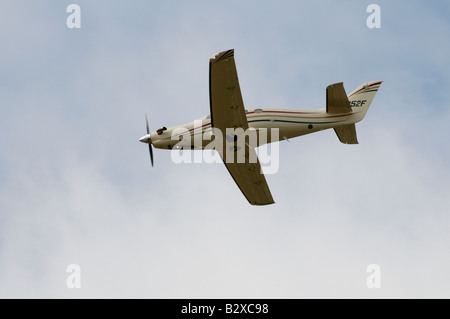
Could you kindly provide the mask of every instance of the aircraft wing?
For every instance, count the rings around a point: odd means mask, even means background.
[[[265,205],[274,203],[273,199],[265,178],[261,171],[261,167],[254,149],[245,144],[245,161],[242,163],[238,163],[235,156],[233,163],[227,163],[228,154],[226,138],[226,128],[241,128],[245,130],[249,129],[240,89],[234,57],[234,50],[229,50],[220,53],[210,59],[210,100],[211,122],[212,127],[220,129],[223,134],[223,144],[226,151],[222,150],[217,150],[229,172],[240,189],[251,205]],[[256,161],[250,162],[250,159],[256,159]]]

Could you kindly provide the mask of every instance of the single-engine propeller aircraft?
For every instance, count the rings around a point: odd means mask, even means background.
[[[153,155],[152,146],[162,149],[170,149],[179,148],[181,136],[185,144],[182,149],[197,149],[193,141],[196,134],[220,136],[222,145],[230,145],[229,135],[224,134],[216,135],[215,130],[226,132],[228,128],[259,131],[263,129],[278,129],[278,138],[263,140],[258,139],[256,145],[243,144],[245,161],[228,161],[227,153],[239,150],[235,135],[231,137],[231,141],[235,146],[230,148],[216,149],[234,180],[251,205],[266,205],[275,203],[272,196],[263,173],[254,148],[261,145],[332,128],[341,142],[345,144],[358,144],[355,124],[363,119],[382,81],[374,81],[362,84],[347,96],[342,82],[329,85],[326,89],[326,107],[318,110],[307,110],[260,108],[245,109],[240,89],[234,56],[234,49],[219,53],[210,59],[209,86],[210,92],[210,115],[201,120],[182,125],[169,128],[163,127],[154,132],[150,132],[147,118],[147,134],[140,139],[141,142],[149,144],[150,159],[153,167]],[[211,142],[211,138],[203,138],[199,148],[204,149]],[[181,128],[184,134],[178,133]]]

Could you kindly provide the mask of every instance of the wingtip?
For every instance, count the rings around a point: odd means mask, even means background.
[[[230,49],[219,53],[210,58],[210,62],[212,63],[216,63],[223,59],[226,59],[234,56],[234,49]]]

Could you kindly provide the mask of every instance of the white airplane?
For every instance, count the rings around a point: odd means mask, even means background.
[[[181,134],[189,143],[184,145],[183,148],[195,149],[199,145],[195,145],[193,136],[197,134],[214,134],[213,130],[218,129],[225,133],[227,128],[253,129],[257,131],[262,128],[278,128],[279,136],[277,140],[258,141],[256,146],[285,139],[289,139],[319,131],[333,128],[341,142],[345,144],[358,144],[355,128],[355,124],[363,119],[382,81],[374,81],[362,84],[347,96],[342,82],[329,85],[326,89],[326,107],[318,110],[307,110],[260,108],[245,109],[241,94],[234,56],[234,49],[219,53],[210,59],[210,114],[201,120],[169,128],[163,127],[154,132],[150,132],[147,119],[147,134],[140,139],[141,142],[149,144],[150,158],[153,167],[153,156],[152,145],[157,148],[170,150],[179,147],[180,137],[179,131],[183,128],[185,133]],[[273,199],[257,157],[255,161],[248,161],[251,156],[256,156],[255,149],[246,142],[245,147],[245,163],[225,161],[225,155],[226,151],[217,150],[230,174],[250,204],[255,205],[266,205],[275,203]],[[211,138],[204,138],[198,149],[203,149],[211,142]],[[227,134],[221,134],[223,145],[227,143]]]

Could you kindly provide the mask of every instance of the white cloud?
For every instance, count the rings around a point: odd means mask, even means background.
[[[238,4],[222,10],[196,2],[189,11],[182,6],[170,16],[164,5],[146,14],[114,1],[110,6],[81,4],[84,25],[80,34],[54,29],[60,19],[65,26],[65,9],[59,18],[56,8],[40,13],[47,19],[27,20],[29,24],[50,30],[30,53],[20,49],[36,33],[23,25],[12,34],[0,33],[9,48],[5,57],[12,59],[8,66],[3,58],[0,67],[12,81],[0,89],[2,98],[0,180],[0,297],[170,297],[174,298],[255,297],[448,297],[448,244],[449,170],[445,123],[450,119],[443,105],[427,104],[431,96],[422,87],[438,78],[448,83],[442,56],[415,43],[412,35],[406,43],[393,46],[399,34],[408,35],[408,29],[396,30],[387,17],[400,9],[380,2],[386,17],[378,34],[357,27],[359,18],[364,26],[366,12],[350,2],[338,10],[330,3],[298,7],[294,1],[282,9],[269,2],[255,11],[250,3],[239,5],[240,19],[232,15]],[[146,148],[137,141],[145,131],[144,114],[148,111],[152,129],[189,121],[208,112],[208,58],[218,50],[235,47],[244,98],[251,106],[298,107],[322,107],[325,84],[344,79],[347,91],[365,81],[386,79],[365,120],[357,125],[360,146],[341,145],[332,131],[299,138],[280,145],[280,173],[266,177],[277,204],[258,208],[249,206],[222,165],[174,165],[168,152],[155,150],[156,168],[150,170]],[[67,264],[78,263],[82,270],[82,289],[70,291],[65,285]],[[367,264],[380,264],[382,272],[382,290],[366,288]],[[424,25],[418,39],[431,43],[432,25]],[[373,51],[350,45],[353,40],[368,45]],[[416,49],[410,60],[401,48]],[[448,24],[440,19],[439,28],[448,31]],[[418,8],[412,5],[410,15],[419,15]],[[330,32],[345,34],[345,38],[334,37]],[[398,23],[410,21],[400,14]],[[440,47],[441,52],[448,52],[448,45]],[[22,12],[14,9],[12,17]],[[425,80],[419,76],[427,71]]]

